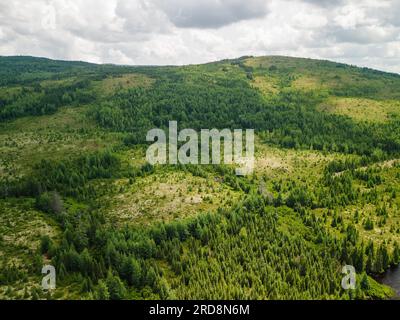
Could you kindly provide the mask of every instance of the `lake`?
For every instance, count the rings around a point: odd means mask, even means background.
[[[377,277],[376,280],[380,283],[391,287],[395,290],[396,294],[396,298],[395,296],[394,299],[400,299],[400,266],[390,268],[386,273]]]

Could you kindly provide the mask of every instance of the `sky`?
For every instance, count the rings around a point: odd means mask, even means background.
[[[137,65],[177,65],[202,63],[248,55],[260,56],[267,55],[281,55],[325,59],[400,73],[400,0],[114,0],[0,0],[0,55],[28,55],[67,60],[80,60],[92,62]]]

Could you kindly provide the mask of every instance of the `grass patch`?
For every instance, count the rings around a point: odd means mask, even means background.
[[[319,106],[320,111],[347,116],[357,121],[364,121],[382,123],[389,121],[394,116],[400,116],[400,103],[397,101],[381,101],[359,98],[331,98]]]
[[[111,95],[119,90],[133,88],[138,87],[142,87],[146,88],[151,86],[155,82],[151,78],[141,74],[126,74],[121,76],[115,77],[109,77],[99,82],[95,83],[94,88],[102,95]]]
[[[110,207],[107,211],[110,220],[116,221],[120,224],[136,224],[136,223],[148,225],[157,221],[168,221],[195,215],[201,212],[206,212],[215,210],[219,207],[223,207],[230,206],[238,198],[240,194],[216,180],[202,178],[193,176],[189,173],[179,172],[161,171],[147,177],[139,179],[130,186],[129,180],[120,180],[115,183],[120,190],[119,194],[109,199]]]

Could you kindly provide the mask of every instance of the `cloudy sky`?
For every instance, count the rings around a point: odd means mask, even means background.
[[[400,73],[400,0],[28,0],[0,0],[0,55],[30,55],[69,60],[81,60],[99,63],[136,64],[148,64],[155,65],[201,63],[246,55],[285,55],[328,59]]]

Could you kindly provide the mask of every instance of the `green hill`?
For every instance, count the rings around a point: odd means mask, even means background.
[[[326,61],[284,57],[245,57],[201,65],[156,67],[103,65],[28,57],[0,57],[0,297],[7,299],[305,299],[383,299],[393,294],[390,289],[375,282],[371,277],[400,262],[400,90],[400,75]],[[145,161],[147,131],[154,128],[167,128],[171,120],[178,121],[179,128],[208,129],[256,129],[256,162],[254,175],[242,177],[235,176],[233,166],[151,166]],[[49,294],[41,289],[41,267],[45,264],[55,265],[57,272],[57,289]],[[346,291],[341,288],[342,267],[347,264],[357,269],[357,290]]]

